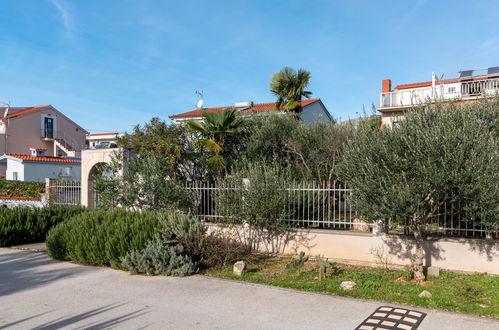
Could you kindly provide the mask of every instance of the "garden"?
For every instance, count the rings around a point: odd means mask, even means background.
[[[103,167],[95,185],[99,203],[96,210],[73,207],[0,209],[0,247],[46,240],[50,257],[88,265],[105,266],[128,271],[133,274],[184,276],[199,273],[303,290],[410,304],[476,314],[499,317],[499,277],[482,274],[466,275],[442,271],[438,278],[425,273],[423,247],[426,237],[434,235],[475,236],[497,240],[499,193],[497,187],[499,180],[499,100],[467,104],[428,105],[408,111],[406,118],[395,127],[380,129],[378,117],[368,115],[357,125],[321,122],[306,124],[300,120],[300,98],[311,95],[302,87],[294,97],[282,92],[281,79],[309,79],[304,73],[283,70],[273,81],[272,88],[287,113],[271,112],[243,116],[235,109],[203,113],[204,121],[189,121],[183,124],[168,124],[157,117],[119,138],[119,147],[134,150],[133,156],[117,153],[111,163]],[[282,256],[270,253],[262,254],[260,244],[271,244],[277,239],[285,240],[299,228],[352,230],[355,216],[368,230],[381,219],[382,231],[409,237],[415,242],[415,252],[411,261],[403,270],[380,267],[355,266],[332,262],[323,257],[306,255]],[[244,260],[248,268],[237,276],[233,272],[233,263]],[[347,288],[341,288],[343,282],[356,282]]]

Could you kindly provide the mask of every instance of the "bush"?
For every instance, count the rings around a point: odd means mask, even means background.
[[[247,245],[240,242],[231,237],[229,234],[217,233],[210,233],[206,238],[202,251],[200,263],[202,268],[212,268],[219,269],[223,268],[229,264],[242,259],[250,253],[250,249]]]
[[[439,104],[417,108],[407,112],[404,120],[399,121],[395,127],[381,130],[362,125],[346,146],[339,168],[340,178],[354,190],[350,202],[363,218],[371,222],[381,219],[399,225],[408,225],[414,235],[416,248],[412,264],[415,280],[424,280],[423,267],[424,255],[423,242],[426,226],[434,221],[443,210],[452,210],[452,219],[471,220],[475,223],[466,223],[466,229],[474,225],[494,233],[498,220],[499,190],[497,189],[499,180],[499,142],[497,124],[499,120],[499,100],[479,102],[463,106],[456,104]]]
[[[36,198],[40,197],[40,193],[44,193],[45,189],[45,183],[41,182],[33,182],[13,181],[2,179],[0,177],[0,196],[17,197],[29,197]]]
[[[142,250],[152,238],[157,234],[159,213],[151,211],[145,212],[126,211],[121,209],[100,209],[81,214],[66,222],[60,224],[51,230],[47,236],[47,241],[48,252],[51,257],[62,260],[69,260],[85,264],[105,266],[110,266],[114,268],[123,268],[122,258],[132,251]]]
[[[198,219],[190,216],[170,212],[161,217],[159,228],[159,233],[154,239],[150,241],[144,249],[131,251],[122,260],[122,265],[132,273],[145,273],[149,275],[162,275],[185,276],[197,272],[198,268],[218,268],[223,267],[247,254],[249,250],[233,240],[218,233],[207,234],[207,229]]]
[[[162,156],[156,155],[133,156],[127,157],[116,155],[111,163],[105,166],[101,170],[101,175],[97,178],[95,189],[100,197],[99,202],[99,206],[104,207],[114,207],[119,206],[143,210],[174,211],[190,212],[193,206],[193,201],[189,192],[180,185],[171,180],[169,173],[169,164]]]
[[[57,224],[70,218],[77,214],[84,212],[84,208],[77,206],[54,206],[39,209],[27,207],[20,207],[11,209],[5,208],[0,209],[0,246],[9,246],[19,244],[23,244],[44,241],[47,234],[50,229]]]
[[[190,275],[197,271],[197,264],[192,260],[191,256],[186,255],[182,245],[172,245],[167,243],[159,234],[157,237],[149,242],[143,250],[129,252],[122,260],[123,266],[133,273],[144,273],[148,275],[185,276]]]
[[[233,172],[230,176],[226,177],[220,184],[220,188],[215,194],[215,204],[220,206],[218,210],[224,217],[223,222],[233,224],[247,224],[253,228],[279,232],[287,231],[290,227],[285,223],[285,219],[290,219],[293,211],[288,207],[291,203],[293,198],[286,189],[289,185],[289,172],[284,170],[275,163],[270,165],[255,163],[249,163]]]

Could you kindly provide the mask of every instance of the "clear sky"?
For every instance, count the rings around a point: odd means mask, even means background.
[[[334,117],[347,119],[372,108],[372,104],[378,105],[382,79],[391,78],[394,85],[431,80],[431,71],[439,74],[461,70],[499,65],[499,0],[451,1],[423,0],[371,1],[322,1],[318,0],[298,1],[252,0],[248,1],[58,0],[0,0],[0,101],[10,101],[13,106],[25,106],[51,104],[91,132],[124,131],[155,116],[166,118],[172,114],[193,110],[197,100],[195,90],[204,89],[205,106],[226,106],[238,101],[271,102],[276,98],[269,92],[269,82],[273,73],[285,66],[308,69],[312,75],[310,87],[314,97],[320,97]]]

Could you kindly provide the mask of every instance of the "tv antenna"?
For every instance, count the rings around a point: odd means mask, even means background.
[[[203,90],[198,90],[194,92],[198,95],[198,97],[199,99],[197,103],[196,102],[196,106],[198,109],[202,109],[203,103],[204,103],[203,98],[204,93]]]

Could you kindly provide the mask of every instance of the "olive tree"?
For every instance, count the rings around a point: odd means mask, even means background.
[[[423,245],[426,225],[442,210],[444,203],[454,206],[454,211],[467,216],[469,221],[482,225],[490,231],[497,227],[498,221],[499,144],[497,131],[499,114],[499,100],[493,100],[461,106],[457,104],[445,104],[429,105],[408,111],[404,119],[391,128],[387,127],[381,130],[370,125],[361,125],[345,147],[339,167],[339,175],[353,190],[351,204],[365,219],[372,222],[380,220],[409,226],[415,241],[415,253],[412,259],[412,267],[415,281],[424,281],[423,266],[424,254]]]

